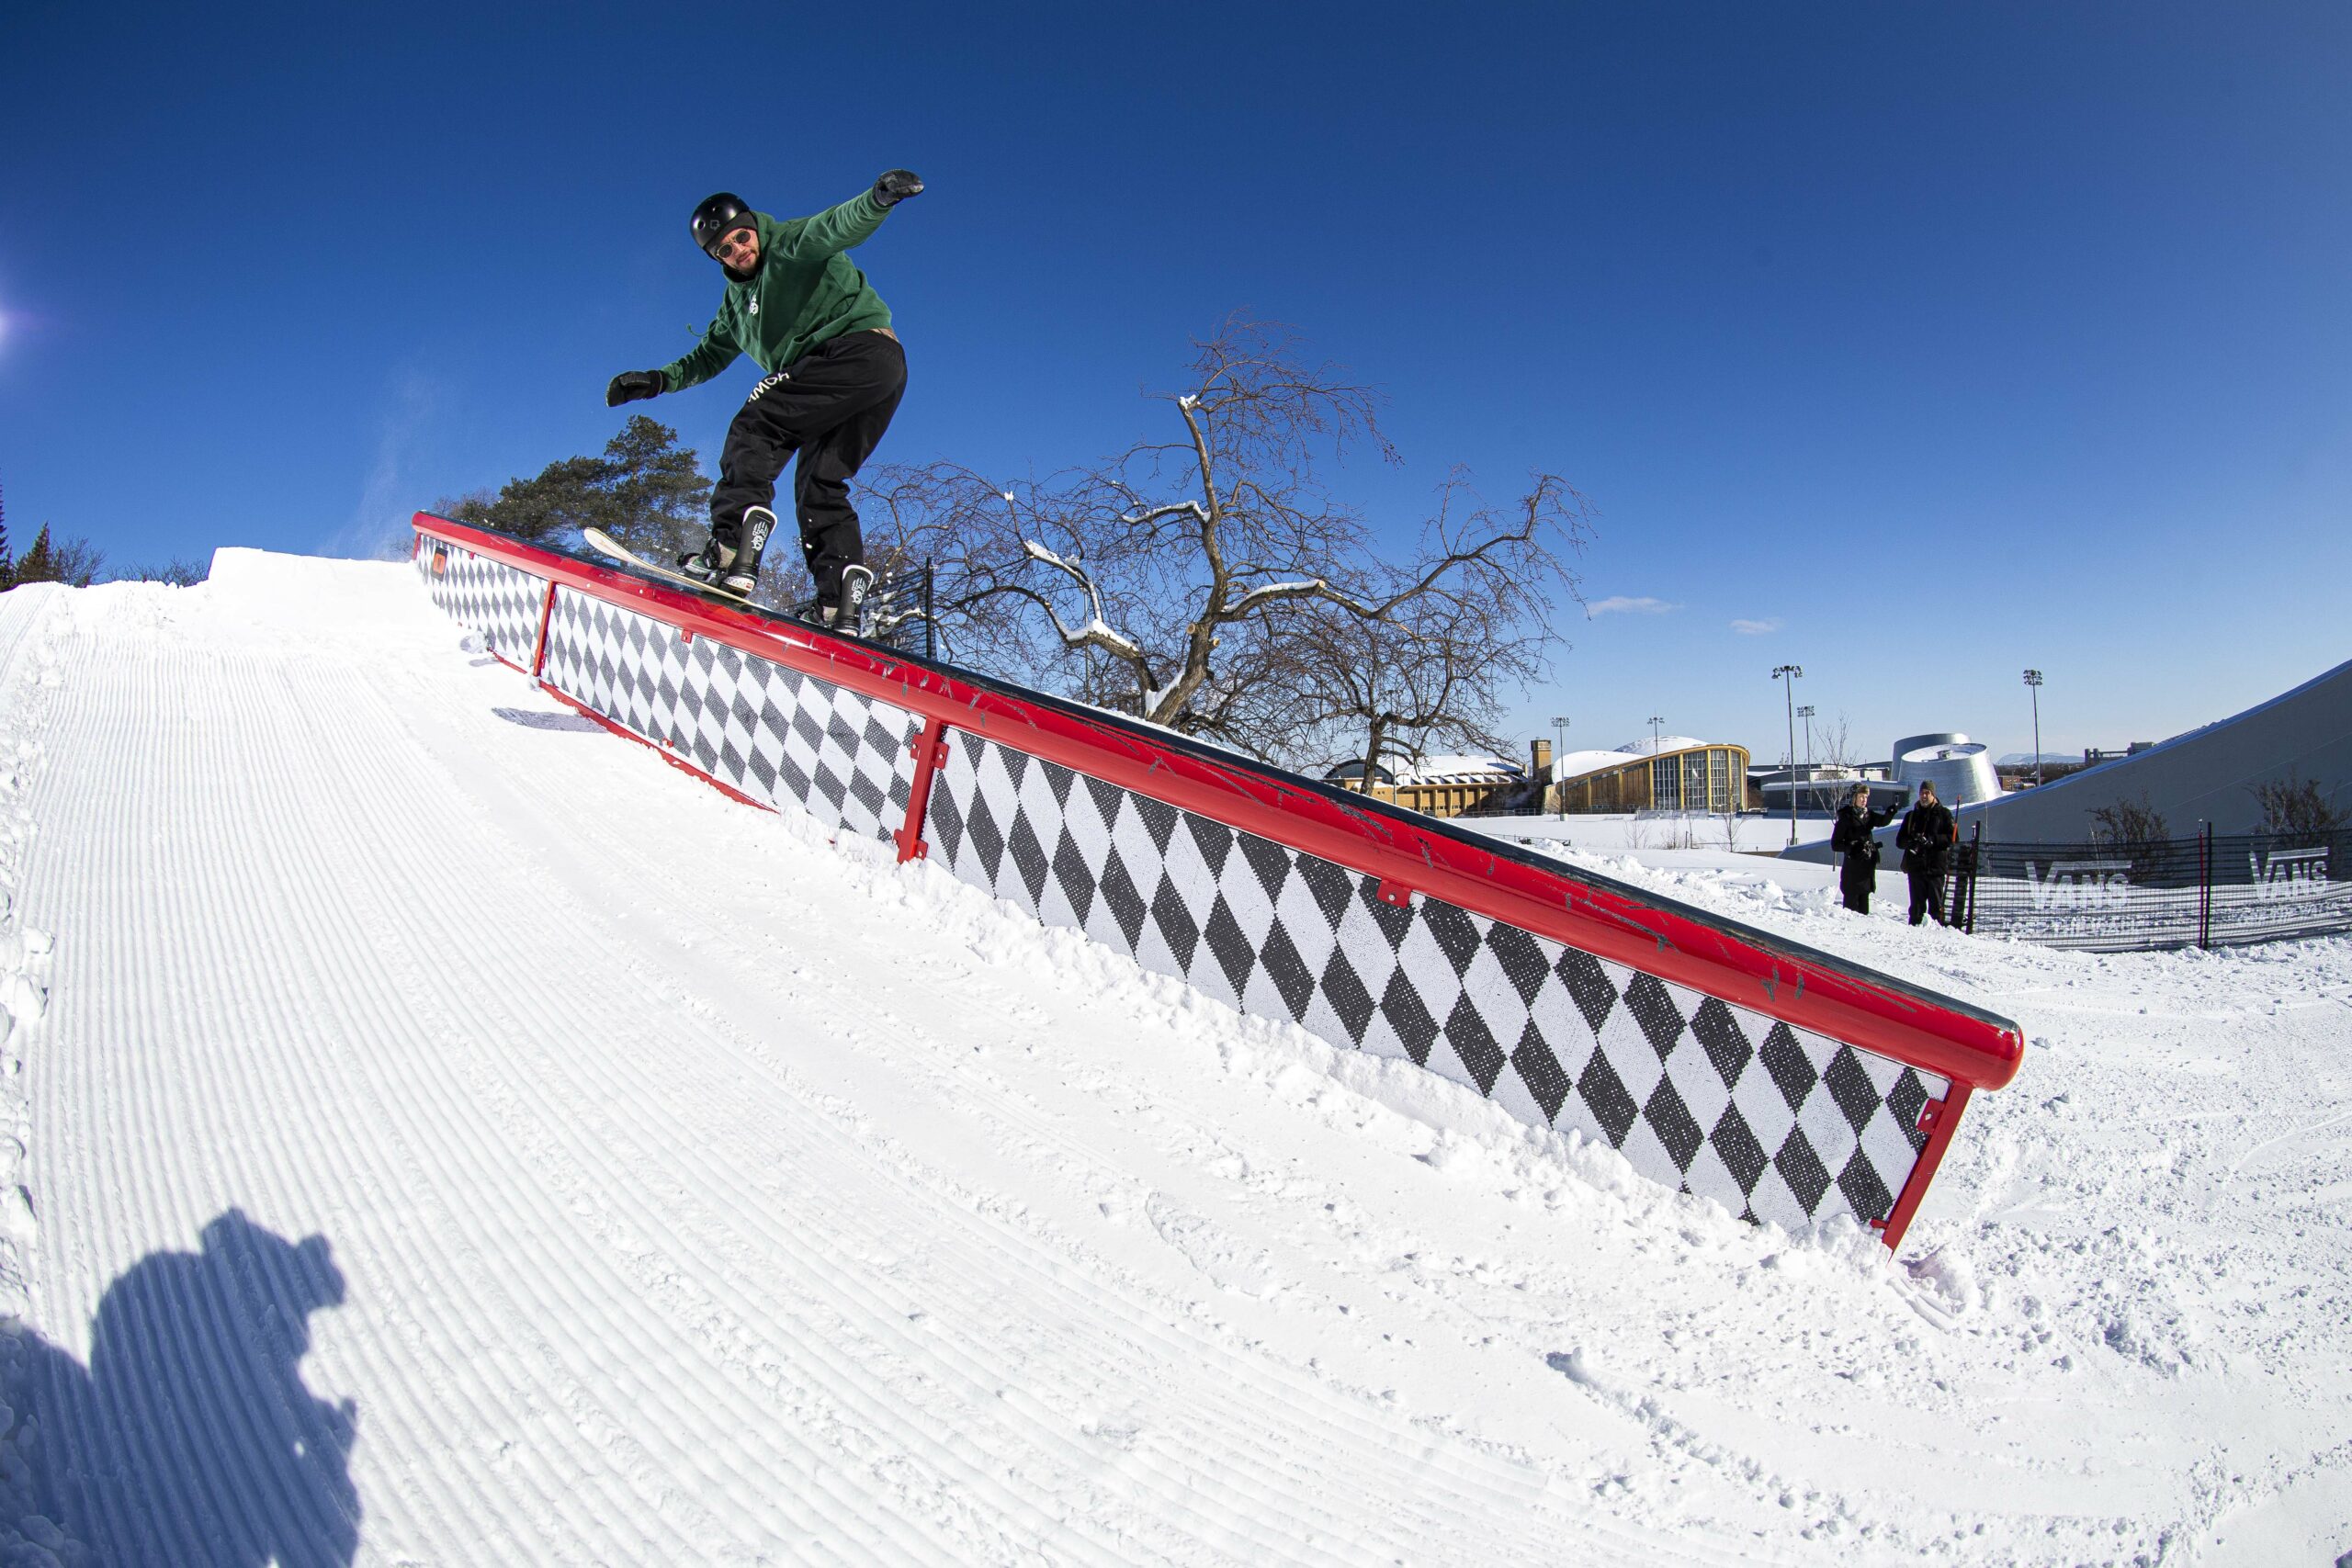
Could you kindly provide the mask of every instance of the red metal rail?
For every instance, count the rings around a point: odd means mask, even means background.
[[[999,689],[969,676],[762,614],[741,611],[605,566],[420,513],[413,521],[421,537],[435,536],[539,576],[548,582],[530,674],[541,675],[556,585],[565,586],[897,705],[922,718],[908,818],[894,834],[901,862],[923,854],[924,807],[947,729],[956,726],[1379,878],[1380,897],[1405,904],[1416,890],[1954,1080],[1948,1098],[1924,1106],[1918,1126],[1928,1139],[1887,1219],[1874,1222],[1890,1249],[1898,1246],[1953,1137],[1972,1088],[1999,1089],[2015,1076],[2023,1046],[2018,1030],[2006,1020],[1725,919],[1661,903],[1616,881],[1504,849],[1444,824],[1189,744],[1170,735],[1055,699]],[[769,808],[715,778],[700,774],[735,799]],[[629,735],[607,717],[581,707],[606,728]],[[701,774],[693,764],[665,750],[673,764]]]
[[[420,513],[416,529],[574,589],[901,706],[935,726],[960,728],[1216,820],[1757,1011],[1984,1090],[2012,1080],[2022,1058],[2023,1038],[2014,1022],[1737,923],[1659,902],[1637,890],[1568,866],[1538,863],[1443,824],[1318,787],[1240,758],[1204,753],[1103,715],[994,685],[882,649],[717,603],[610,568]]]

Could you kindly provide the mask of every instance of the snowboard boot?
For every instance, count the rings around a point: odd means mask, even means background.
[[[841,601],[833,615],[831,626],[836,634],[863,638],[866,634],[865,604],[874,581],[873,571],[862,565],[852,565],[843,569],[841,586]]]

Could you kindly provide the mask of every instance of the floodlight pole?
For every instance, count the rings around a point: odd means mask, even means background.
[[[1805,722],[1805,759],[1810,783],[1810,772],[1814,764],[1814,759],[1810,730],[1810,721],[1816,710],[1813,705],[1805,705],[1796,708],[1796,716]]]
[[[1663,722],[1662,716],[1651,716],[1648,720],[1653,728],[1653,757],[1657,754],[1659,749],[1660,736],[1660,728]]]
[[[2028,686],[2032,702],[2035,773],[2036,786],[2040,787],[2043,782],[2043,771],[2039,734],[2038,711],[2038,693],[2043,682],[2043,673],[2037,669],[2028,669],[2023,671],[2024,683]]]
[[[1564,821],[1566,813],[1565,807],[1565,789],[1561,783],[1562,760],[1565,754],[1565,731],[1570,725],[1570,718],[1555,715],[1550,721],[1555,731],[1555,746],[1552,765],[1552,784],[1560,789],[1560,802],[1559,814]]]
[[[1804,676],[1802,667],[1792,664],[1785,664],[1773,669],[1772,677],[1784,682],[1784,705],[1787,709],[1789,745],[1789,796],[1790,846],[1794,847],[1797,842],[1796,814],[1795,741],[1794,706],[1792,698],[1793,680]]]

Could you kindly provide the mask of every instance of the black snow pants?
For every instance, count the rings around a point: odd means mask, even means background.
[[[858,519],[848,499],[848,483],[882,439],[903,393],[907,373],[903,351],[895,337],[879,329],[829,339],[754,387],[730,426],[721,452],[721,475],[711,500],[714,537],[740,549],[742,520],[749,506],[773,506],[777,478],[797,452],[793,508],[820,604],[838,603],[842,569],[864,561],[864,548]]]
[[[1942,870],[1927,871],[1913,870],[1908,873],[1910,895],[1909,923],[1915,926],[1921,925],[1924,914],[1930,914],[1939,925],[1948,924],[1945,904],[1946,874]]]
[[[1857,852],[1849,852],[1840,867],[1840,885],[1844,907],[1852,911],[1866,915],[1870,912],[1870,901],[1875,888],[1877,863],[1874,856],[1867,857]]]

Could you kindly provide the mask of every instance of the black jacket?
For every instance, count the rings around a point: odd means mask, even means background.
[[[1866,872],[1874,876],[1881,851],[1872,832],[1891,820],[1895,814],[1894,807],[1880,812],[1856,807],[1850,804],[1839,807],[1831,840],[1832,852],[1846,855],[1845,869],[1858,879]]]
[[[1951,811],[1939,801],[1933,805],[1917,805],[1907,813],[1895,840],[1904,852],[1902,867],[1907,873],[1939,874],[1946,869],[1949,851],[1956,840],[1956,826]]]

